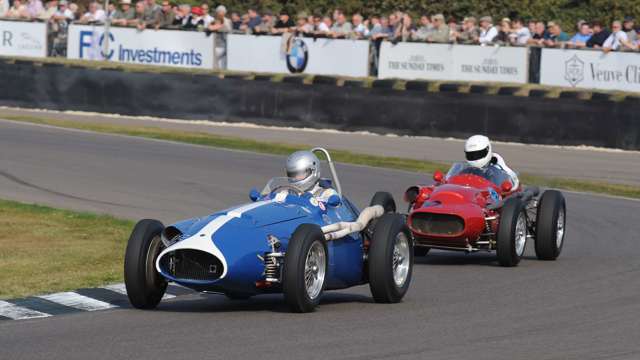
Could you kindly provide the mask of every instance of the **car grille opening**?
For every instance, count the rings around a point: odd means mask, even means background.
[[[160,265],[163,271],[167,273],[176,279],[189,280],[212,281],[220,278],[224,270],[221,261],[213,255],[203,251],[191,249],[180,249],[171,252],[164,255],[160,261]]]
[[[438,235],[451,236],[461,234],[464,230],[464,220],[460,217],[455,215],[420,212],[412,215],[411,220],[411,227],[416,231],[423,234],[432,235]]]

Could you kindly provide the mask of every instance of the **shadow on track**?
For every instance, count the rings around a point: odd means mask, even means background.
[[[268,294],[255,296],[245,300],[231,300],[222,295],[202,294],[198,294],[197,297],[183,298],[174,301],[162,302],[158,307],[156,311],[176,313],[209,313],[254,311],[267,311],[279,313],[291,313],[282,295],[278,294]],[[347,303],[366,303],[373,304],[374,302],[372,298],[368,296],[353,294],[340,293],[328,291],[323,294],[321,299],[320,306]]]

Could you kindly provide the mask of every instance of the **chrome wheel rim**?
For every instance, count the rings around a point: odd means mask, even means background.
[[[527,235],[527,227],[526,218],[524,213],[520,213],[517,220],[516,228],[515,233],[515,237],[516,255],[520,257],[523,253],[525,248]]]
[[[410,263],[410,250],[409,241],[404,232],[399,232],[396,237],[394,243],[392,267],[394,282],[399,287],[403,286],[408,276]]]
[[[558,249],[560,248],[562,244],[565,231],[565,210],[561,209],[558,214],[557,225],[556,240],[556,244]]]
[[[312,300],[318,297],[322,289],[324,281],[326,265],[326,255],[324,247],[320,242],[316,241],[312,245],[308,251],[305,262],[305,269],[304,273],[305,279],[305,286],[307,294]]]

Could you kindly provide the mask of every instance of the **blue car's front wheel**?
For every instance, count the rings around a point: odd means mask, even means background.
[[[125,284],[129,300],[134,307],[141,309],[152,309],[156,307],[163,297],[167,287],[167,281],[155,270],[155,261],[162,249],[161,233],[164,229],[164,225],[156,220],[145,219],[140,221],[136,224],[128,242],[125,256],[124,273]]]
[[[323,232],[317,225],[309,224],[302,224],[296,229],[291,238],[286,251],[283,278],[283,291],[286,300],[293,312],[312,312],[318,304],[324,288],[325,278],[328,263],[326,246]]]

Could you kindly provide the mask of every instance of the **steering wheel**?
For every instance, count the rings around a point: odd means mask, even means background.
[[[303,195],[305,193],[304,192],[297,188],[291,185],[286,185],[282,184],[284,185],[280,185],[271,190],[271,193],[277,193],[283,190],[285,190],[290,191],[299,196]]]

